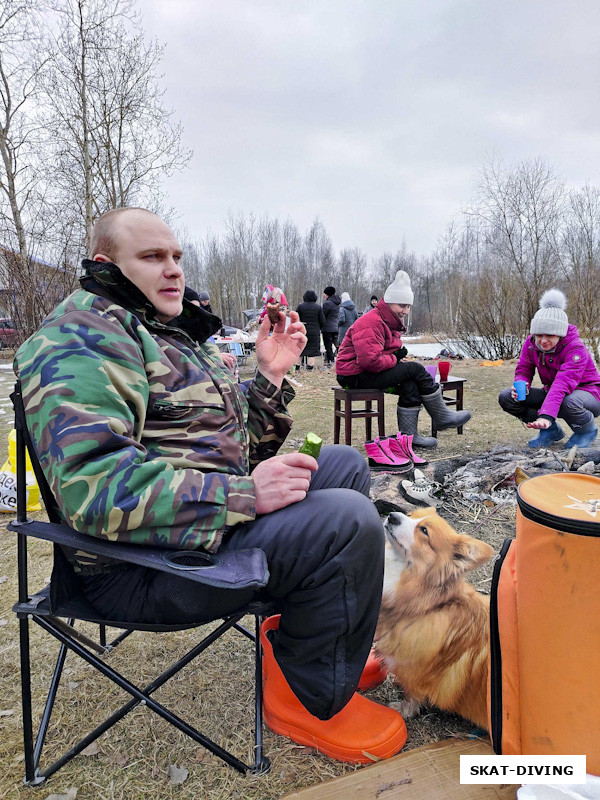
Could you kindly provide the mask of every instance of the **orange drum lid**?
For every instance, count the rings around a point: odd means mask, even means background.
[[[566,473],[562,472],[543,475],[528,479],[519,485],[517,491],[519,507],[524,516],[549,527],[564,531],[583,535],[600,536],[600,478],[582,473]]]

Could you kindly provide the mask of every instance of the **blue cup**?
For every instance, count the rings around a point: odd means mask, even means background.
[[[527,382],[524,380],[515,380],[513,384],[514,388],[516,392],[518,401],[523,401],[526,399],[527,391]]]

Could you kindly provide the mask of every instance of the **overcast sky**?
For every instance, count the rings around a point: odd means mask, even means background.
[[[220,232],[229,210],[294,220],[304,233],[317,214],[331,235],[335,249],[360,246],[370,257],[401,248],[403,238],[409,250],[428,255],[455,215],[472,199],[479,168],[491,155],[510,164],[538,156],[546,158],[569,185],[600,184],[600,0],[232,0],[143,0],[140,4],[145,29],[166,45],[163,69],[166,101],[185,128],[184,143],[195,151],[189,168],[168,182],[170,203],[181,213],[180,222],[198,240],[209,230]]]

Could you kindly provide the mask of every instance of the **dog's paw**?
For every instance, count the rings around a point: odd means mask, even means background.
[[[396,702],[392,702],[388,704],[389,707],[399,712],[404,719],[409,719],[415,716],[419,711],[421,707],[421,703],[416,699],[407,697],[404,700]]]

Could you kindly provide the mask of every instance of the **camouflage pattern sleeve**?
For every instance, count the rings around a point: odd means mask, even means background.
[[[22,382],[28,423],[45,475],[67,521],[81,532],[108,539],[188,549],[217,549],[225,529],[255,517],[254,483],[249,475],[247,420],[248,406],[244,397],[222,369],[215,369],[208,353],[177,341],[166,329],[158,334],[125,309],[87,291],[74,292],[18,351],[15,364]]]
[[[287,404],[294,398],[295,392],[286,380],[280,390],[269,381],[258,371],[253,381],[248,385],[246,394],[249,405],[248,427],[250,438],[250,450],[249,454],[250,468],[253,469],[258,463],[271,457],[277,453],[292,427],[292,420],[287,410]]]

